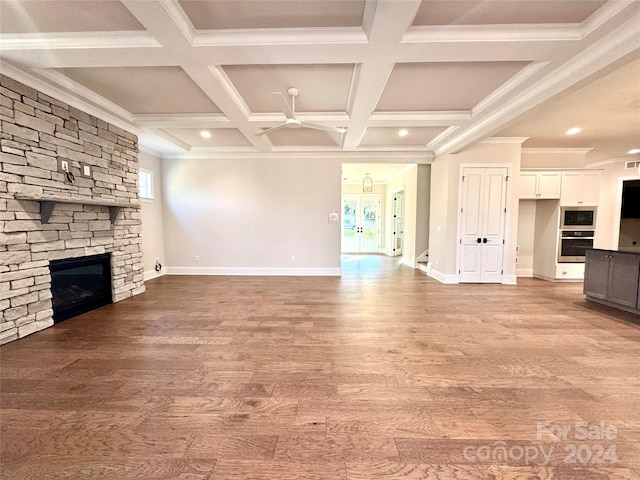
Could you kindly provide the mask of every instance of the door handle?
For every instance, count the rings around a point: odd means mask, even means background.
[[[483,238],[482,240],[482,244],[483,242],[484,244],[488,243],[488,239],[487,238]]]
[[[480,244],[482,240],[481,238],[477,238],[477,243]]]

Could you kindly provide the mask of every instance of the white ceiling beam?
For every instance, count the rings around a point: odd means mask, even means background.
[[[374,3],[367,3],[364,25],[370,40],[368,55],[360,67],[352,85],[350,114],[351,122],[343,140],[343,150],[354,150],[359,146],[366,132],[367,122],[377,104],[395,64],[395,48],[411,25],[422,0],[403,1],[379,0]]]
[[[624,57],[640,50],[640,12],[637,12],[620,27],[591,45],[562,65],[555,64],[556,69],[548,74],[542,79],[496,107],[482,112],[467,128],[461,130],[455,137],[432,144],[436,155],[452,152],[458,152],[503,128],[507,123],[557,94],[570,88],[595,73],[604,69]]]
[[[269,151],[272,146],[268,138],[255,136],[262,130],[250,124],[248,119],[250,112],[243,99],[237,92],[220,67],[209,67],[207,62],[203,62],[193,44],[195,30],[177,2],[173,0],[123,0],[124,4],[142,24],[150,34],[154,36],[166,50],[180,57],[180,66],[191,79],[216,105],[227,118],[241,131],[258,151]]]

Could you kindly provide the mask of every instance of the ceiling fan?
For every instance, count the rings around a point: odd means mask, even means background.
[[[283,112],[287,118],[285,122],[270,128],[264,130],[256,134],[258,137],[274,131],[286,128],[290,129],[307,128],[321,130],[333,133],[345,134],[346,128],[298,120],[295,114],[295,99],[299,93],[298,89],[292,87],[287,90],[288,95],[291,97],[291,105],[283,93],[278,91],[269,93],[274,95],[278,95],[282,98],[283,104]]]

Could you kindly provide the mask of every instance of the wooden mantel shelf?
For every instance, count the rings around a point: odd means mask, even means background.
[[[14,196],[18,200],[38,201],[40,205],[41,223],[48,223],[56,203],[74,204],[100,206],[104,206],[109,208],[110,218],[112,224],[115,220],[119,212],[123,208],[128,208],[139,209],[140,205],[127,202],[104,199],[59,196],[43,194],[18,193]]]

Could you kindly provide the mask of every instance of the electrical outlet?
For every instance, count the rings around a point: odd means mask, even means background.
[[[295,262],[296,260],[296,256],[291,256],[291,262]]]
[[[200,256],[197,256],[197,254],[194,258],[195,262],[200,262]]]
[[[68,172],[69,170],[69,162],[70,161],[61,159],[59,165],[59,170],[63,172]]]

